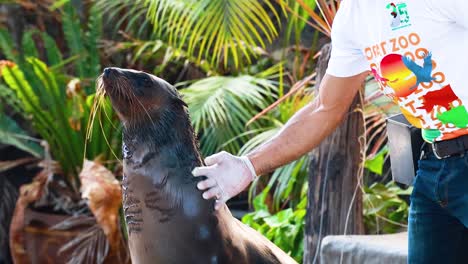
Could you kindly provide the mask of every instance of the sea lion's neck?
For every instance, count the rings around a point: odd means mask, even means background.
[[[163,113],[148,124],[138,126],[138,129],[124,129],[123,144],[124,168],[124,200],[132,201],[130,196],[131,190],[138,190],[143,196],[136,200],[144,201],[146,208],[153,209],[159,212],[159,222],[166,222],[176,215],[192,219],[207,216],[213,206],[213,201],[202,200],[201,193],[196,187],[197,178],[190,174],[193,168],[202,164],[192,127],[187,113],[178,111]],[[129,186],[128,193],[125,186]]]
[[[188,114],[185,109],[170,109],[154,114],[151,119],[148,118],[146,122],[141,122],[137,125],[131,125],[124,128],[123,136],[124,146],[123,153],[125,159],[126,149],[134,151],[138,149],[146,149],[145,152],[150,152],[158,155],[160,159],[167,160],[172,164],[161,164],[162,166],[166,165],[172,168],[175,164],[177,167],[184,166],[200,166],[202,162],[198,147]]]

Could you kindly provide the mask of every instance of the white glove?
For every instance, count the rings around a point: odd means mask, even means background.
[[[208,190],[203,193],[203,199],[209,199],[216,197],[215,209],[218,210],[228,200],[242,191],[257,177],[253,166],[250,160],[246,156],[238,157],[224,151],[205,158],[206,167],[197,167],[191,172],[195,177],[200,176],[206,176],[207,179],[198,183],[196,187],[200,190]]]

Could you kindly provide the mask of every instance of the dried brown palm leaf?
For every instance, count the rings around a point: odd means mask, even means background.
[[[118,250],[121,239],[121,233],[119,227],[119,217],[118,212],[121,205],[122,196],[120,184],[111,171],[110,171],[102,165],[95,161],[85,160],[80,174],[82,198],[88,200],[88,204],[97,221],[103,230],[113,250]]]
[[[35,177],[32,183],[24,185],[20,188],[20,195],[16,203],[15,211],[14,211],[10,227],[10,241],[11,253],[14,263],[29,263],[29,258],[28,258],[25,246],[25,235],[24,231],[25,221],[25,210],[30,204],[36,201],[41,197],[48,179],[53,175],[49,169],[44,169]]]

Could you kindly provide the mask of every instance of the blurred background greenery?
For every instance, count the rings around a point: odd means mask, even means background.
[[[48,204],[49,212],[72,214],[87,214],[79,198],[80,184],[79,176],[84,158],[91,160],[98,159],[121,180],[120,154],[121,128],[109,104],[105,101],[102,111],[94,112],[95,81],[104,67],[113,66],[138,69],[155,74],[176,86],[188,104],[194,128],[198,135],[204,157],[222,150],[237,154],[245,154],[274,135],[297,110],[314,99],[315,69],[321,47],[330,41],[330,28],[339,5],[337,1],[315,0],[207,0],[195,1],[173,0],[2,0],[0,6],[0,74],[0,143],[20,149],[26,157],[43,160],[49,155],[59,166],[57,174],[67,188],[70,199],[59,199],[64,193],[58,193]],[[243,221],[260,232],[298,260],[302,260],[304,237],[304,223],[307,200],[308,155],[255,181],[248,192],[232,200],[229,204]],[[409,190],[403,190],[391,181],[386,144],[385,117],[397,111],[378,91],[375,81],[370,79],[366,82],[364,111],[367,139],[365,169],[362,189],[366,230],[372,234],[391,233],[406,229]],[[4,154],[0,172],[25,164]],[[0,215],[11,215],[11,199],[0,200]],[[17,193],[5,183],[0,185],[2,195]],[[97,121],[87,128],[94,113]],[[3,226],[8,225],[8,218],[0,218]],[[44,140],[49,144],[46,149],[39,143]]]

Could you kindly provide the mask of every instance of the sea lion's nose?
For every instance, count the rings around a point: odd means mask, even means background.
[[[103,74],[104,72],[104,77],[108,77],[111,73],[113,71],[115,71],[111,68],[113,67],[108,67],[104,69]]]

